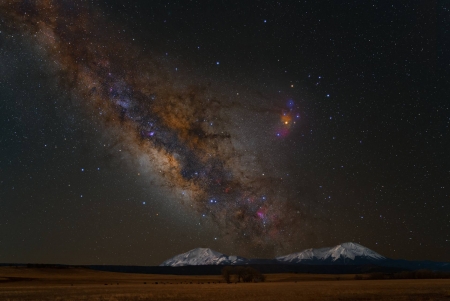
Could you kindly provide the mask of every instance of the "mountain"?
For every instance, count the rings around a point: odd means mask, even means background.
[[[268,271],[282,271],[286,272],[295,271],[309,271],[312,269],[319,273],[325,272],[332,273],[339,271],[343,273],[362,272],[367,272],[365,267],[373,269],[376,267],[383,268],[392,272],[402,270],[415,270],[426,269],[436,271],[450,271],[450,263],[443,262],[421,261],[411,261],[399,259],[390,259],[383,256],[370,249],[356,243],[348,242],[333,247],[314,249],[307,249],[303,251],[271,259],[248,259],[236,256],[229,256],[207,248],[197,248],[176,256],[163,262],[159,267],[196,267],[200,269],[217,266],[212,270],[219,268],[222,265],[246,265],[257,266]]]
[[[310,249],[276,258],[277,261],[289,264],[329,264],[333,263],[348,264],[372,264],[386,260],[386,258],[370,249],[356,243],[348,242],[330,248]]]
[[[189,251],[185,253],[177,255],[163,262],[160,266],[166,266],[177,267],[182,266],[205,265],[241,265],[246,264],[248,260],[244,258],[236,256],[228,256],[210,249],[208,248],[198,248]]]
[[[236,256],[229,256],[207,248],[197,248],[176,256],[163,262],[160,266],[173,266],[214,265],[236,265],[259,264],[369,264],[373,264],[386,259],[385,257],[365,247],[355,243],[347,242],[330,248],[308,249],[301,252],[291,254],[273,259],[248,259]]]

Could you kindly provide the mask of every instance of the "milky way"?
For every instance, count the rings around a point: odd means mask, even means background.
[[[14,30],[25,33],[59,66],[59,79],[66,89],[79,96],[87,113],[100,122],[104,128],[113,129],[118,142],[127,144],[136,158],[145,157],[151,162],[152,171],[158,171],[163,183],[178,194],[184,194],[187,201],[180,205],[212,220],[222,229],[224,235],[253,246],[271,247],[290,242],[295,232],[296,239],[301,239],[299,228],[303,226],[305,214],[292,206],[280,191],[279,180],[266,175],[255,176],[239,159],[240,153],[232,142],[233,134],[227,130],[227,120],[221,112],[241,104],[222,101],[208,93],[208,87],[195,86],[179,88],[174,85],[158,59],[154,59],[130,45],[130,39],[113,25],[107,23],[98,12],[87,6],[80,6],[69,1],[11,1],[1,6],[7,25]],[[273,134],[282,137],[287,135],[291,126],[300,118],[292,100],[287,100],[284,110],[270,110],[280,115],[280,125]]]

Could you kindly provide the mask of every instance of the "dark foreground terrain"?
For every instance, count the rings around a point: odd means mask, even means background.
[[[355,275],[281,274],[269,274],[265,283],[239,283],[226,284],[220,276],[194,276],[137,274],[96,271],[83,268],[38,268],[16,267],[0,267],[0,300],[175,300],[179,301],[188,300],[287,300],[442,300],[450,300],[450,279],[384,280],[355,280]]]

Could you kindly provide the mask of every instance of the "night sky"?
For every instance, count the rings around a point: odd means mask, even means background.
[[[202,246],[230,255],[271,258],[309,248],[328,247],[351,240],[393,259],[450,261],[450,147],[449,52],[449,5],[442,2],[415,1],[404,6],[392,1],[94,1],[0,1],[0,262],[19,263],[111,264],[156,265],[175,255]]]

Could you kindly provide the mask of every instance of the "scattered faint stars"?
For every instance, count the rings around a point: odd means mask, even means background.
[[[450,107],[445,91],[449,76],[444,67],[450,65],[442,39],[447,31],[447,17],[434,11],[449,11],[439,3],[435,8],[418,3],[378,5],[348,2],[266,2],[255,5],[242,1],[204,5],[194,2],[136,2],[81,3],[90,9],[75,11],[68,2],[56,1],[55,15],[43,16],[44,10],[22,13],[30,7],[1,6],[0,107],[2,133],[0,137],[0,232],[0,262],[37,262],[83,264],[119,264],[156,265],[173,255],[198,247],[213,247],[223,253],[257,257],[271,257],[310,248],[331,246],[348,241],[359,243],[389,257],[450,261],[449,161]],[[74,25],[56,28],[46,19]],[[38,29],[28,18],[32,15],[41,22]],[[84,33],[79,37],[70,28]]]

